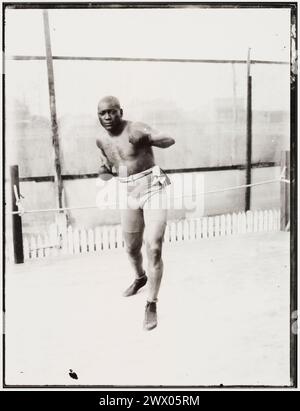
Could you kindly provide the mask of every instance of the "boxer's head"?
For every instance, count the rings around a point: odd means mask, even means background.
[[[98,117],[101,124],[107,131],[113,131],[119,128],[119,127],[122,122],[123,111],[121,108],[119,101],[116,97],[110,96],[106,96],[99,101],[98,106]]]

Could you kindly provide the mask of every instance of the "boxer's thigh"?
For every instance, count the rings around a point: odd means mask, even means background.
[[[159,242],[163,239],[167,223],[167,198],[165,190],[161,189],[153,194],[149,198],[145,203],[143,208],[145,225],[145,237],[147,243]]]
[[[124,208],[125,209],[121,209],[121,221],[122,231],[125,233],[143,233],[145,224],[144,221],[143,212],[144,211],[139,208],[138,209]]]
[[[143,211],[140,209],[131,209],[121,209],[121,223],[126,249],[129,254],[134,254],[140,251],[143,243],[144,223]]]

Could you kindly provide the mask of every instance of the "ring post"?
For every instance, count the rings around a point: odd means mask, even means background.
[[[12,217],[13,242],[14,258],[14,262],[17,264],[24,263],[23,241],[22,226],[22,220],[20,214],[13,214]],[[18,211],[17,201],[14,190],[14,186],[16,186],[18,195],[20,196],[19,183],[19,169],[17,165],[10,166],[11,185],[11,189],[12,209],[13,212]]]
[[[247,106],[246,129],[246,184],[250,185],[252,181],[252,85],[251,66],[251,62],[250,53],[251,49],[249,48],[248,52],[247,65]],[[245,197],[245,211],[251,210],[251,188],[250,186],[246,188]]]
[[[280,227],[281,231],[288,231],[288,227],[290,222],[290,185],[283,181],[281,182],[280,193],[280,200],[281,216]],[[281,156],[281,171],[282,175],[281,177],[285,180],[290,180],[290,151],[282,151]]]

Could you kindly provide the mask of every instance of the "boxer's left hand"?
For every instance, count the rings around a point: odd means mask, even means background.
[[[150,144],[151,140],[151,135],[146,130],[140,129],[132,129],[129,138],[129,142],[133,144],[133,145],[137,145]]]

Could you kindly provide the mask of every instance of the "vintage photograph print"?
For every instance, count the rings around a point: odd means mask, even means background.
[[[296,173],[297,165],[297,3],[275,3],[26,3],[3,3],[4,65],[3,101],[4,245],[3,303],[5,322],[3,356],[4,387],[95,387],[140,388],[296,387],[297,305]]]

